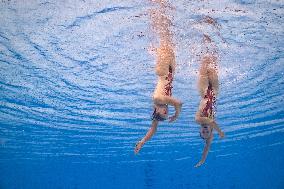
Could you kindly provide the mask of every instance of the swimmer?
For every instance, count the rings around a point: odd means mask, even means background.
[[[159,122],[169,119],[169,122],[172,122],[176,120],[180,114],[182,103],[178,100],[172,96],[172,92],[174,75],[176,67],[175,57],[174,50],[174,45],[172,41],[172,35],[170,30],[171,20],[168,18],[166,13],[167,3],[165,0],[156,0],[155,2],[159,4],[159,8],[155,9],[151,12],[152,26],[153,30],[159,35],[160,41],[159,46],[156,51],[156,61],[155,70],[158,80],[155,90],[153,94],[153,100],[154,108],[152,116],[152,122],[151,127],[146,134],[136,145],[134,151],[136,155],[139,152],[144,144],[154,135],[157,129]],[[168,105],[174,106],[175,110],[175,115],[168,117]]]
[[[221,138],[223,138],[224,134],[221,130],[218,125],[215,121],[215,111],[214,111],[216,100],[218,93],[219,89],[219,85],[217,69],[217,57],[215,53],[206,53],[201,60],[201,64],[199,72],[199,78],[198,85],[199,91],[201,98],[199,107],[196,113],[195,118],[196,122],[200,125],[200,137],[204,140],[205,144],[201,160],[194,167],[200,167],[205,161],[209,151],[213,138],[213,130],[216,130]],[[204,39],[205,43],[210,43],[212,42],[209,36],[204,35]]]
[[[180,114],[182,103],[178,100],[172,96],[172,88],[173,88],[172,84],[174,76],[175,66],[176,66],[175,61],[174,53],[172,48],[166,44],[162,44],[157,51],[157,56],[156,73],[158,77],[158,81],[153,95],[154,110],[152,116],[152,122],[151,127],[144,137],[137,143],[134,151],[136,155],[145,143],[154,135],[157,129],[159,122],[169,119],[169,122],[172,122],[176,120]],[[170,105],[174,106],[175,110],[175,114],[168,118],[168,106]]]

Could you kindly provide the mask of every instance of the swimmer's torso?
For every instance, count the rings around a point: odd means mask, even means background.
[[[209,86],[206,91],[203,98],[201,99],[198,111],[199,116],[201,117],[205,117],[209,118],[213,120],[215,116],[215,109],[214,111],[216,99],[214,92],[214,91],[211,86]]]
[[[213,120],[214,119],[214,115],[213,106],[212,108],[212,112],[210,109],[206,109],[207,103],[207,99],[203,99],[200,101],[199,110],[198,108],[198,113],[200,117],[205,117],[209,118]]]

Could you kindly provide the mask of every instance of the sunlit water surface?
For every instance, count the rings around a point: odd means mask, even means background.
[[[144,147],[136,157],[133,152],[134,145],[147,131],[151,122],[152,102],[151,96],[156,83],[156,76],[154,72],[155,58],[151,49],[157,45],[159,39],[151,27],[149,12],[157,8],[157,4],[149,1],[134,0],[114,1],[109,0],[99,1],[32,1],[1,0],[0,5],[0,176],[0,188],[5,189],[118,188],[214,188],[221,189],[238,188],[279,189],[284,188],[284,136],[284,82],[283,29],[284,3],[280,0],[256,0],[190,1],[186,0],[170,1],[172,8],[168,8],[167,15],[173,22],[171,28],[175,45],[177,68],[174,84],[174,95],[184,102],[180,117],[173,125],[165,122],[159,126],[157,134]],[[217,106],[217,121],[226,134],[225,139],[221,140],[216,136],[206,162],[203,166],[197,169],[193,167],[201,156],[203,142],[199,137],[199,127],[194,121],[194,116],[199,100],[196,84],[199,64],[198,53],[201,50],[202,33],[210,34],[218,47],[220,58],[219,65],[220,93]],[[220,24],[220,30],[199,22],[206,15],[212,17]]]

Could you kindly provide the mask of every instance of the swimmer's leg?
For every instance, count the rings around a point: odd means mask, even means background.
[[[169,72],[169,65],[168,64],[164,64],[159,62],[156,64],[155,70],[157,75],[160,76],[164,76],[168,74]]]
[[[175,57],[173,54],[172,61],[171,60],[170,65],[172,69],[172,73],[174,74],[176,69],[176,64]]]
[[[215,96],[217,96],[219,91],[219,83],[218,74],[216,69],[210,69],[209,71],[208,69],[208,74],[209,82],[211,83],[213,90],[215,94]]]
[[[201,62],[199,71],[198,88],[201,98],[202,96],[202,99],[207,92],[208,86],[209,86],[208,69],[209,59],[206,57],[204,57]]]
[[[146,134],[145,137],[136,144],[134,152],[135,152],[135,154],[139,153],[139,152],[144,144],[149,140],[150,140],[155,133],[157,129],[158,123],[160,123],[156,120],[153,120],[152,123],[151,127]]]
[[[207,91],[209,84],[209,80],[207,74],[205,75],[199,75],[198,83],[198,87],[199,91],[201,97],[203,98],[204,96],[207,92]]]
[[[171,66],[172,71],[173,75],[175,73],[176,65],[174,58],[172,59],[174,60],[167,60],[162,62],[158,60],[158,61],[155,68],[156,70],[156,74],[159,76],[164,76],[168,74],[169,72],[169,67]]]
[[[157,51],[157,55],[156,70],[156,74],[160,76],[164,76],[168,74],[169,72],[169,68],[171,65],[172,71],[172,73],[175,73],[176,64],[175,59],[175,55],[173,49],[170,45],[166,45],[164,46],[162,45]]]

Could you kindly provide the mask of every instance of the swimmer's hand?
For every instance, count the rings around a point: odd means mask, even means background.
[[[142,147],[143,146],[143,142],[141,141],[140,141],[136,143],[134,151],[135,155],[137,155]]]
[[[169,118],[169,122],[171,122],[175,121],[178,117],[181,111],[182,104],[183,103],[179,102],[178,103],[175,107],[175,111],[176,111],[174,116],[172,116]]]
[[[205,161],[201,160],[195,165],[195,168],[197,168],[201,166],[204,162]]]
[[[173,115],[175,116],[171,116],[169,119],[169,122],[172,122],[176,120],[178,116],[177,115]]]
[[[221,139],[225,137],[225,133],[221,131],[217,134],[219,134],[219,136]]]

